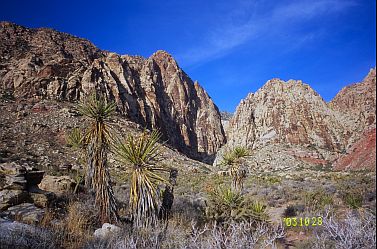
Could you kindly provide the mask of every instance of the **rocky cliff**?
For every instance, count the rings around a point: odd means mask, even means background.
[[[316,165],[329,166],[340,157],[360,138],[364,130],[375,127],[375,104],[376,98],[375,91],[376,87],[375,70],[371,70],[363,82],[343,89],[330,103],[326,103],[311,87],[301,81],[290,80],[286,82],[279,79],[273,79],[269,81],[255,93],[250,93],[239,105],[234,116],[230,121],[227,133],[228,141],[218,154],[215,164],[219,163],[224,152],[237,146],[245,146],[253,152],[254,157],[250,159],[254,167],[261,168],[273,165],[287,169],[296,168],[303,165],[309,167]]]
[[[254,94],[249,94],[246,99],[242,100],[234,116],[231,120],[228,132],[230,146],[241,145],[254,149],[262,146],[268,143],[280,143],[290,145],[298,145],[313,146],[334,151],[339,151],[344,149],[345,138],[343,126],[336,116],[331,114],[325,101],[309,86],[299,81],[291,80],[287,82],[278,79],[274,79],[269,81],[260,89]]]
[[[159,128],[170,145],[189,156],[209,162],[219,147],[225,143],[225,136],[220,120],[220,115],[218,109],[204,89],[197,82],[193,82],[179,67],[176,61],[167,53],[163,51],[158,51],[148,58],[137,56],[120,55],[100,50],[88,41],[49,29],[29,29],[7,22],[0,22],[0,90],[16,98],[33,98],[41,99],[46,98],[67,101],[75,101],[92,91],[98,91],[104,93],[110,99],[116,102],[119,110],[128,119],[148,128]]]
[[[358,140],[364,131],[375,128],[376,124],[376,68],[370,70],[370,71],[363,81],[358,83],[352,84],[344,88],[330,101],[329,106],[334,111],[339,113],[343,123],[347,126],[351,133],[352,137],[349,142],[348,147],[351,147],[354,142]]]

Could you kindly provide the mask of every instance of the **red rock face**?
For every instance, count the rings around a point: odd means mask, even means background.
[[[367,169],[376,170],[376,128],[368,131],[363,134],[359,140],[348,149],[347,154],[341,156],[333,165],[334,169],[339,170],[348,170]]]
[[[0,90],[9,90],[18,98],[47,98],[72,101],[79,100],[82,96],[92,91],[102,92],[110,99],[116,102],[119,110],[129,119],[138,123],[147,128],[156,128],[160,129],[168,143],[187,155],[196,159],[211,161],[218,148],[225,143],[225,135],[221,125],[219,111],[211,99],[198,83],[194,83],[180,68],[172,56],[163,51],[158,51],[149,58],[145,58],[138,56],[122,56],[112,53],[101,51],[88,41],[48,29],[28,29],[10,23],[2,22],[0,28]]]
[[[368,130],[376,126],[376,68],[370,70],[369,74],[364,79],[362,82],[350,85],[342,89],[329,104],[330,108],[339,113],[340,113],[343,122],[350,131],[350,139],[348,147],[358,140],[365,130]]]

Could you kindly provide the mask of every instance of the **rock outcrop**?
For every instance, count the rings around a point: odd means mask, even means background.
[[[375,113],[376,93],[375,69],[373,68],[362,83],[353,85],[342,90],[330,103],[326,103],[310,86],[299,81],[291,80],[285,82],[279,79],[273,79],[269,81],[255,93],[250,93],[239,105],[234,116],[230,121],[227,133],[227,144],[218,153],[215,164],[219,164],[224,152],[237,146],[243,146],[249,148],[253,153],[253,158],[250,162],[254,168],[265,168],[274,165],[279,168],[284,167],[286,170],[303,166],[308,167],[315,165],[324,167],[330,165],[340,157],[348,152],[347,151],[360,137],[364,130],[375,127]],[[376,165],[375,160],[372,164]]]
[[[0,165],[0,181],[1,185],[0,192],[0,213],[13,217],[18,217],[24,221],[34,223],[40,222],[44,212],[41,208],[47,207],[55,197],[53,193],[41,190],[38,186],[41,182],[45,171],[40,171],[33,168],[27,168],[14,163],[4,163]]]
[[[376,127],[376,70],[374,67],[367,75],[362,82],[347,86],[340,91],[329,104],[331,109],[339,113],[343,123],[345,124],[352,135],[347,147],[351,146],[363,135],[364,131],[367,131]]]
[[[339,170],[350,170],[367,169],[376,170],[376,128],[365,132],[357,142],[355,143],[348,149],[346,154],[340,156],[340,157],[333,165],[334,169]]]
[[[137,56],[120,55],[100,50],[88,41],[49,29],[29,29],[6,22],[1,22],[0,27],[0,80],[0,90],[16,98],[46,98],[71,101],[79,100],[85,95],[92,91],[102,92],[110,99],[116,102],[119,111],[130,120],[138,123],[147,128],[159,128],[170,145],[189,156],[206,161],[211,161],[219,147],[225,143],[225,135],[221,124],[219,111],[207,93],[197,82],[193,82],[179,67],[176,61],[167,53],[163,51],[158,51],[148,58]]]
[[[278,79],[274,79],[269,81],[260,89],[254,94],[249,94],[246,99],[242,100],[233,118],[231,119],[228,132],[228,145],[233,146],[239,145],[248,147],[254,149],[261,147],[268,143],[278,143],[290,145],[296,145],[313,146],[334,151],[340,151],[344,148],[344,144],[346,139],[342,125],[335,115],[329,114],[329,109],[326,103],[310,86],[299,81],[291,80],[287,82]]]

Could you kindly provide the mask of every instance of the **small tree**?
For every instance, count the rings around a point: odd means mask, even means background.
[[[221,164],[226,166],[229,167],[229,170],[232,177],[232,188],[236,191],[242,191],[243,187],[243,183],[247,175],[247,167],[243,158],[249,156],[249,152],[248,151],[245,147],[238,146],[233,149],[234,150],[228,151],[223,155],[223,159],[221,163]]]
[[[163,183],[168,184],[168,181],[158,174],[169,170],[165,168],[156,166],[156,162],[158,161],[161,154],[161,146],[158,142],[161,137],[161,133],[155,130],[149,135],[145,130],[140,137],[136,138],[130,135],[124,142],[119,142],[116,146],[115,150],[120,162],[130,166],[131,176],[130,197],[129,202],[132,220],[135,227],[144,227],[156,224],[160,205],[160,194],[158,190],[159,184]]]
[[[79,112],[90,120],[91,124],[89,128],[86,132],[83,140],[86,147],[86,152],[87,160],[85,178],[85,186],[91,191],[95,193],[95,202],[100,210],[100,218],[102,222],[107,222],[118,221],[116,202],[113,191],[107,163],[107,155],[112,141],[111,128],[109,121],[109,119],[114,113],[116,109],[115,103],[109,103],[102,97],[92,93],[85,101],[80,104],[78,108]]]

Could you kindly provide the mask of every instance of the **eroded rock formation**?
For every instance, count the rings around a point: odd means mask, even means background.
[[[279,79],[273,79],[269,81],[255,93],[251,93],[240,103],[234,116],[230,121],[227,136],[228,141],[218,154],[215,164],[220,163],[223,153],[237,146],[244,146],[253,151],[254,159],[250,159],[254,167],[264,167],[273,163],[287,169],[307,165],[329,166],[340,157],[348,153],[350,148],[359,139],[362,133],[366,130],[375,128],[376,83],[375,76],[375,69],[372,69],[363,82],[344,88],[330,103],[326,103],[310,86],[299,81],[291,80],[285,82]],[[282,160],[289,157],[298,160],[297,164],[290,160]],[[375,160],[366,164],[370,168],[376,164]],[[348,168],[360,168],[359,162],[355,167],[351,166]],[[370,144],[369,142],[365,143],[360,142],[360,144]],[[369,133],[369,137],[374,135]]]
[[[29,29],[7,22],[1,22],[0,28],[0,90],[7,92],[17,98],[46,98],[73,101],[79,100],[84,95],[94,90],[105,93],[108,98],[116,102],[119,110],[129,119],[149,128],[156,128],[160,129],[168,143],[182,152],[191,157],[203,160],[211,161],[218,148],[225,143],[225,135],[221,125],[219,111],[207,93],[197,82],[193,82],[182,70],[172,56],[163,51],[158,51],[148,58],[137,56],[120,55],[100,50],[88,41],[49,29]]]

